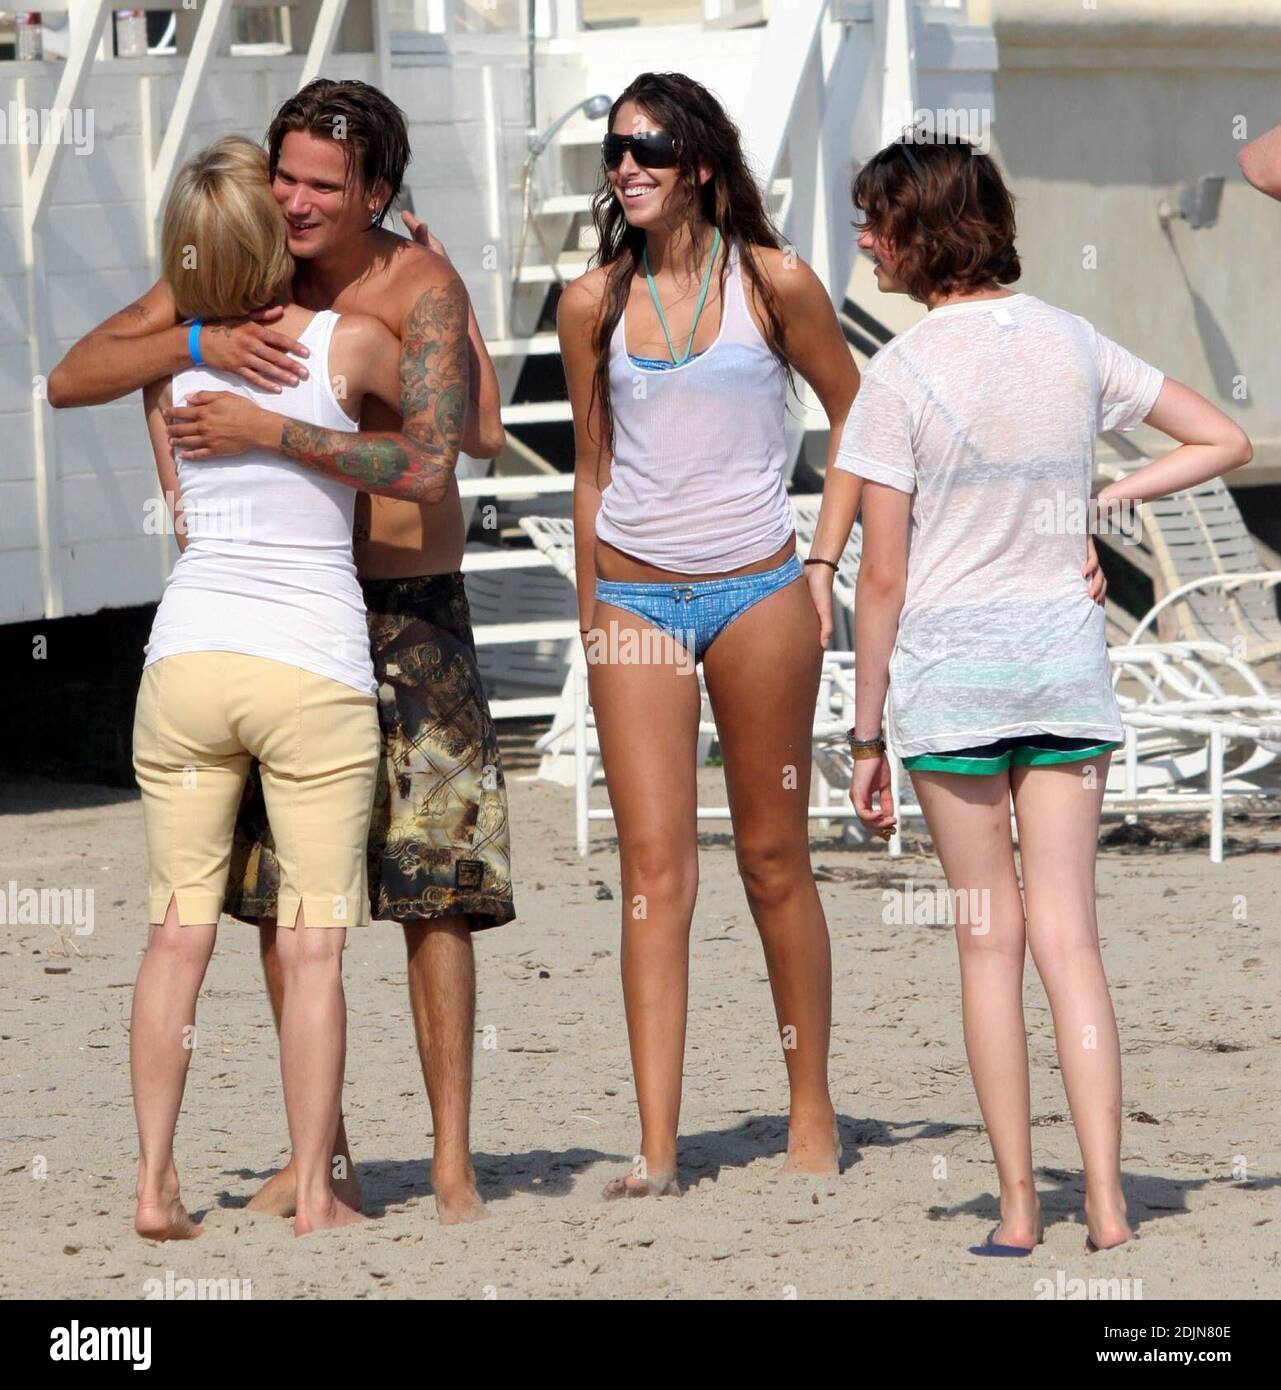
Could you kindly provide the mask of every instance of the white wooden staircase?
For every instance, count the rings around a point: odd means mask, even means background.
[[[825,282],[839,310],[858,254],[845,193],[855,164],[903,130],[902,111],[916,108],[915,32],[920,21],[916,0],[792,0],[770,6],[768,21],[751,29],[755,46],[749,77],[730,106],[757,176],[769,191],[770,210],[788,242]],[[605,124],[579,117],[567,123],[546,151],[546,178],[531,197],[526,248],[547,255],[525,258],[513,276],[508,334],[487,343],[508,393],[502,416],[512,441],[523,427],[554,425],[565,430],[561,458],[572,458],[572,411],[559,373],[560,390],[545,400],[516,399],[522,370],[532,358],[559,357],[558,341],[545,320],[549,292],[587,271],[595,244],[589,204],[599,172],[597,150]],[[550,716],[563,704],[569,643],[578,639],[574,592],[536,549],[469,544],[465,564],[483,670],[495,695],[490,702],[497,718]],[[461,485],[467,499],[494,501],[500,510],[504,538],[525,514],[567,516],[573,480],[527,445],[504,455],[494,476],[473,476]],[[704,24],[683,29],[682,68],[697,77],[728,26],[758,20],[761,7],[720,3]],[[789,415],[789,480],[808,429],[826,430],[826,420],[805,384],[798,382],[803,406]],[[609,70],[597,68],[591,44],[584,43],[579,99],[610,88]],[[927,6],[925,12],[955,20],[958,8]]]

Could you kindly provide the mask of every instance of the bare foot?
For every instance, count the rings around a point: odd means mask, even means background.
[[[443,1225],[464,1224],[486,1219],[489,1213],[477,1189],[473,1175],[468,1175],[456,1180],[439,1180],[433,1170],[432,1182],[438,1218]]]
[[[246,1209],[278,1217],[292,1217],[295,1213],[296,1187],[293,1167],[291,1161],[287,1166],[272,1176],[247,1203]]]
[[[158,1241],[195,1239],[202,1234],[200,1227],[192,1220],[179,1198],[175,1197],[152,1200],[138,1200],[134,1229],[141,1238]]]
[[[1033,1212],[1018,1215],[1002,1216],[990,1234],[989,1244],[1028,1249],[1032,1249],[1044,1242],[1044,1232],[1038,1206]]]
[[[665,1172],[651,1172],[646,1178],[632,1174],[611,1180],[605,1185],[602,1195],[605,1200],[614,1200],[625,1197],[630,1198],[653,1196],[682,1196],[675,1169]]]
[[[784,1174],[797,1174],[839,1176],[842,1147],[837,1123],[833,1117],[829,1129],[818,1126],[789,1125],[788,1149],[785,1160],[779,1171]]]
[[[1125,1215],[1124,1208],[1107,1210],[1101,1213],[1094,1213],[1087,1198],[1085,1214],[1087,1227],[1086,1253],[1095,1253],[1127,1243],[1134,1235]]]
[[[312,1209],[296,1213],[294,1220],[294,1232],[296,1237],[302,1237],[321,1230],[338,1228],[366,1222],[370,1219],[333,1196],[331,1200]]]
[[[247,1210],[284,1218],[296,1216],[296,1181],[292,1159],[265,1183],[246,1205]],[[334,1193],[342,1203],[359,1213],[363,1208],[363,1197],[353,1164],[348,1156],[345,1166],[346,1176],[332,1182]]]

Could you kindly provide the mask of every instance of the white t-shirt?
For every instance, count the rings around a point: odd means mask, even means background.
[[[1100,430],[1131,429],[1151,411],[1164,375],[1098,332],[1083,319],[1022,292],[1005,298],[941,306],[881,349],[870,362],[843,431],[836,466],[912,494],[906,595],[890,669],[889,737],[899,756],[950,751],[1036,733],[1120,742],[1124,735],[1110,677],[1103,608],[1091,599],[1081,569],[1086,557],[1086,504],[1092,486],[1094,437]]]
[[[187,546],[174,564],[154,620],[143,665],[183,652],[230,651],[282,662],[338,681],[364,693],[377,694],[363,597],[352,556],[352,529],[356,492],[346,485],[270,452],[250,451],[233,457],[190,462],[177,455],[179,486],[186,516]],[[317,312],[298,339],[310,348],[309,376],[278,394],[261,390],[226,372],[194,367],[173,376],[173,399],[177,406],[199,391],[230,391],[247,397],[267,410],[336,431],[355,432],[359,427],[338,404],[330,382],[329,349],[338,314],[328,310]]]

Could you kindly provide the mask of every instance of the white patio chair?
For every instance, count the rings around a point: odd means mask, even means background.
[[[1281,579],[1276,555],[1250,533],[1223,478],[1215,478],[1192,489],[1141,505],[1136,531],[1120,539],[1105,533],[1097,538],[1121,554],[1152,581],[1156,603],[1127,636],[1127,646],[1155,637],[1160,641],[1213,641],[1225,645],[1234,655],[1253,664],[1281,655],[1281,627],[1273,591]],[[1110,482],[1150,460],[1139,453],[1124,466],[1104,459],[1096,465],[1099,476]]]
[[[1115,687],[1129,686],[1133,693],[1117,689],[1126,743],[1123,752],[1112,759],[1105,788],[1104,815],[1136,820],[1141,815],[1208,813],[1210,862],[1222,863],[1224,818],[1228,799],[1265,798],[1272,793],[1256,776],[1281,753],[1281,699],[1269,692],[1250,666],[1218,643],[1172,643],[1112,649]],[[839,729],[853,721],[853,688],[847,691],[848,717],[835,723],[835,734],[821,747],[816,728],[816,766],[826,786],[820,799],[846,791],[854,765]],[[925,819],[918,803],[904,794],[910,783],[890,742],[892,790],[899,828],[886,846],[891,857],[903,853],[902,831],[907,822]],[[1017,843],[1017,824],[1011,817],[1012,833]],[[1238,758],[1229,770],[1229,757]]]
[[[1251,666],[1219,642],[1179,642],[1115,648],[1109,654],[1126,737],[1124,753],[1110,768],[1104,810],[1133,821],[1141,814],[1182,814],[1203,810],[1210,813],[1210,861],[1221,863],[1226,799],[1262,799],[1273,793],[1257,774],[1274,763],[1281,748],[1281,699],[1268,690]]]

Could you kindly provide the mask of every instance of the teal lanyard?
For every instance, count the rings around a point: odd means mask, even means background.
[[[647,248],[643,251],[643,262],[649,290],[660,320],[674,365],[679,366],[689,359],[696,330],[709,289],[712,270],[721,240],[721,233],[716,228],[708,264],[701,286],[693,323],[683,355],[678,359],[668,324],[649,266]]]

